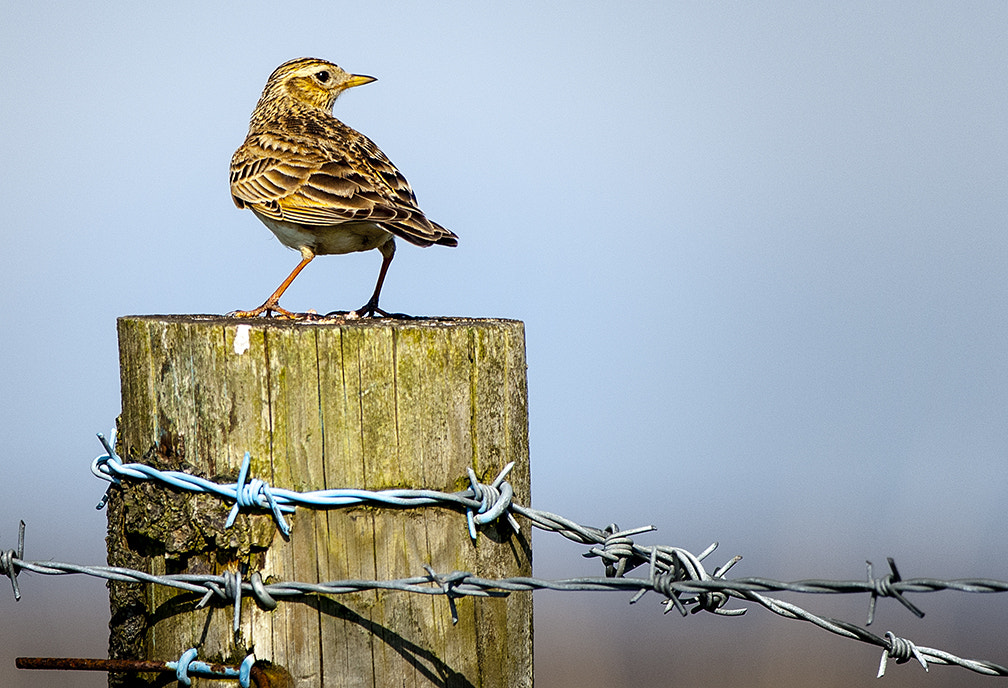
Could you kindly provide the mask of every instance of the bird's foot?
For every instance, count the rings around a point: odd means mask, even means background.
[[[378,307],[377,303],[368,302],[367,304],[349,313],[347,316],[354,319],[359,318],[367,318],[390,317],[389,313]]]
[[[238,310],[228,313],[226,317],[239,318],[274,317],[274,313],[278,318],[295,319],[304,319],[308,314],[300,313],[295,313],[279,307],[276,302],[268,301],[257,308],[247,311]]]
[[[391,318],[398,319],[413,319],[413,316],[403,313],[392,313],[379,308],[377,304],[369,301],[367,304],[353,311],[334,311],[329,313],[324,317],[341,317],[352,320],[355,319]]]

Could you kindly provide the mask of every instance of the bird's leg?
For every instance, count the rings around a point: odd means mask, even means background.
[[[378,307],[379,298],[381,290],[387,271],[395,253],[395,244],[394,237],[390,237],[385,243],[377,248],[382,253],[383,259],[375,289],[369,301],[357,310],[353,312],[357,317],[373,317],[377,315],[388,317],[390,314]]]
[[[302,259],[289,275],[262,305],[250,311],[234,311],[229,314],[231,317],[242,318],[256,317],[264,313],[268,316],[274,312],[288,318],[295,319],[302,316],[279,307],[278,302],[281,296],[305,266],[315,257],[313,251],[303,246],[301,250]]]

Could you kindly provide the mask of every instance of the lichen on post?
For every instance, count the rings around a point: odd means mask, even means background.
[[[516,501],[530,503],[524,329],[518,321],[479,319],[326,321],[309,323],[192,316],[132,316],[118,321],[123,401],[117,448],[123,458],[233,483],[246,450],[251,453],[251,474],[274,486],[302,491],[352,487],[375,490],[404,487],[454,491],[468,487],[467,466],[487,483],[510,461]],[[232,632],[233,612],[223,603],[196,610],[197,596],[155,586],[112,583],[110,657],[169,659],[194,646],[204,661],[239,663],[249,650],[289,670],[297,686],[530,686],[532,681],[532,593],[518,593],[505,598],[458,598],[458,624],[453,627],[446,598],[395,592],[369,592],[285,602],[268,612],[243,599],[238,634]],[[231,506],[207,495],[191,495],[152,485],[122,483],[109,502],[109,562],[156,573],[258,571],[269,580],[392,579],[423,575],[425,563],[440,573],[463,570],[485,577],[531,575],[530,541],[505,524],[483,526],[475,543],[470,540],[463,513],[443,508],[398,509],[363,507],[328,510],[300,509],[288,518],[294,527],[289,538],[281,537],[268,514],[242,513],[230,530],[223,525]]]

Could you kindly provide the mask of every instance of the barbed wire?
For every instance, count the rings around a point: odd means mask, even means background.
[[[693,579],[703,581],[701,562],[719,546],[715,542],[697,557],[678,547],[642,546],[633,541],[632,536],[656,530],[653,524],[621,531],[614,523],[605,528],[586,526],[554,513],[523,506],[513,500],[513,488],[505,479],[514,464],[509,462],[490,485],[479,483],[472,468],[467,468],[471,488],[453,493],[422,489],[394,489],[378,491],[340,488],[305,492],[273,488],[259,478],[247,482],[250,464],[250,452],[245,452],[236,484],[220,484],[179,471],[162,471],[142,463],[122,463],[109,440],[99,433],[98,437],[107,453],[93,459],[91,470],[94,475],[116,486],[123,478],[145,481],[154,480],[183,490],[213,494],[235,502],[224,527],[231,527],[239,510],[254,508],[270,511],[282,532],[289,536],[290,526],[279,513],[292,513],[297,506],[317,508],[337,508],[361,505],[411,507],[438,506],[465,508],[470,537],[477,539],[476,527],[505,516],[516,533],[521,529],[511,513],[526,517],[533,527],[559,534],[572,541],[593,546],[582,556],[603,558],[607,577],[621,577],[627,572],[656,558],[655,565],[664,570],[685,567]],[[915,586],[908,586],[901,579],[893,559],[888,558],[891,574],[875,579],[869,561],[866,581],[849,582],[849,589],[838,589],[840,582],[809,580],[784,588],[764,587],[752,590],[763,592],[784,590],[807,593],[870,592],[868,625],[872,624],[877,597],[893,597],[919,618],[925,614],[903,596],[903,592],[929,592],[935,589],[947,589],[950,582],[918,579]],[[953,588],[965,592],[1001,592],[996,581],[984,581],[985,585]],[[715,571],[711,578],[718,579],[740,560],[739,555]],[[107,493],[97,507],[103,507],[108,497]]]
[[[603,558],[607,577],[618,577],[649,561],[654,551],[658,566],[664,569],[681,567],[699,580],[704,567],[699,563],[718,547],[716,542],[698,556],[678,547],[641,547],[630,536],[656,530],[652,525],[622,531],[614,524],[604,528],[586,526],[556,514],[523,506],[513,501],[514,489],[505,479],[514,464],[508,463],[490,484],[480,483],[471,467],[467,467],[470,489],[452,493],[426,489],[393,489],[377,491],[338,488],[304,492],[271,487],[261,479],[248,480],[251,454],[245,452],[236,483],[221,484],[180,471],[163,471],[141,463],[123,463],[113,449],[114,430],[111,441],[99,434],[99,439],[107,453],[92,460],[91,471],[95,476],[110,483],[109,490],[123,480],[154,481],[189,492],[211,494],[234,502],[224,527],[230,527],[241,509],[255,509],[269,512],[285,537],[290,534],[290,525],[280,514],[293,512],[297,506],[313,508],[339,508],[364,505],[383,507],[413,507],[438,506],[465,510],[470,538],[477,540],[477,527],[504,517],[516,532],[521,532],[514,514],[526,517],[534,528],[557,533],[574,542],[593,546],[582,556]],[[725,572],[742,557],[737,557],[715,572],[715,577]],[[96,508],[103,508],[109,496],[108,490]],[[736,613],[718,608],[713,613],[726,614]]]
[[[454,599],[462,597],[502,597],[514,592],[535,590],[633,592],[632,604],[651,590],[665,597],[666,612],[677,609],[685,616],[689,605],[693,614],[700,611],[736,615],[745,613],[745,609],[722,609],[730,597],[753,602],[784,618],[804,620],[837,635],[882,647],[883,653],[877,676],[884,675],[888,658],[903,663],[915,658],[926,670],[930,664],[956,665],[985,675],[1008,676],[1008,668],[989,661],[963,658],[942,650],[920,646],[887,630],[883,637],[846,621],[817,615],[794,604],[766,596],[764,591],[785,591],[814,594],[878,593],[879,581],[844,581],[810,580],[787,582],[761,578],[724,579],[705,572],[698,558],[682,550],[690,566],[663,570],[658,562],[658,547],[652,547],[649,578],[608,577],[583,577],[553,580],[531,577],[483,578],[461,570],[441,575],[426,565],[427,575],[391,580],[339,580],[317,583],[294,581],[265,583],[260,571],[246,577],[237,571],[220,575],[176,574],[156,575],[122,567],[94,566],[48,561],[23,560],[24,522],[20,522],[18,551],[11,550],[0,555],[0,574],[10,577],[18,600],[17,576],[22,570],[44,575],[84,575],[111,581],[154,584],[202,595],[196,609],[212,603],[234,606],[234,631],[238,630],[242,595],[250,597],[264,610],[273,610],[281,600],[313,595],[329,596],[379,590],[446,596],[454,624],[459,619]],[[924,579],[893,580],[891,573],[885,586],[896,592],[935,592],[943,589],[970,592],[1008,592],[1008,582],[979,579],[950,580]]]
[[[280,600],[308,595],[335,595],[374,590],[446,596],[453,622],[458,622],[455,598],[505,596],[514,592],[539,590],[632,592],[631,604],[652,591],[664,596],[665,613],[675,609],[683,615],[703,611],[723,615],[742,615],[747,610],[724,608],[731,598],[755,603],[784,618],[802,620],[840,636],[883,648],[878,675],[883,676],[889,658],[901,664],[915,658],[927,671],[929,663],[954,665],[987,675],[1008,676],[1008,668],[989,661],[966,659],[938,649],[922,647],[889,631],[881,637],[856,624],[819,615],[764,593],[783,591],[808,594],[869,594],[868,626],[872,624],[878,597],[893,597],[919,618],[925,614],[903,595],[948,590],[972,593],[1008,592],[1008,582],[986,579],[902,578],[892,558],[888,558],[890,573],[875,578],[870,561],[864,581],[813,579],[788,582],[764,578],[723,578],[742,557],[737,555],[709,573],[702,563],[718,546],[715,542],[697,556],[680,547],[636,544],[632,536],[656,530],[652,525],[621,531],[614,523],[604,528],[589,527],[553,513],[525,507],[513,501],[513,490],[506,480],[511,463],[488,485],[480,483],[469,468],[470,489],[450,494],[431,490],[396,490],[374,491],[333,489],[302,493],[270,487],[260,480],[248,480],[249,456],[246,452],[236,483],[222,485],[177,471],[162,471],[137,463],[123,464],[104,437],[99,435],[107,453],[94,459],[91,472],[114,485],[124,480],[154,480],[188,491],[209,493],[235,502],[226,523],[230,526],[239,510],[251,508],[270,511],[285,536],[290,528],[283,516],[300,506],[331,508],[359,505],[410,507],[435,506],[465,509],[470,536],[476,539],[476,527],[503,517],[519,532],[515,515],[527,518],[533,527],[553,532],[590,548],[582,556],[602,559],[606,576],[550,580],[528,577],[490,579],[459,571],[443,574],[425,565],[426,575],[392,580],[341,580],[316,583],[292,581],[265,583],[262,573],[230,572],[222,575],[184,574],[155,575],[126,568],[24,560],[24,522],[20,525],[17,550],[0,552],[0,574],[10,577],[16,600],[21,598],[16,575],[23,570],[46,575],[81,574],[120,582],[162,585],[200,595],[197,609],[211,603],[233,605],[233,630],[238,631],[242,595],[251,596],[262,609],[273,610]],[[647,578],[625,577],[626,573],[642,565],[648,565]]]
[[[283,513],[292,513],[297,506],[326,509],[362,505],[416,507],[440,505],[465,509],[471,539],[477,539],[476,526],[491,522],[504,515],[515,530],[519,530],[518,522],[507,511],[513,497],[513,488],[505,479],[515,463],[508,463],[490,485],[479,483],[472,468],[467,469],[471,485],[468,490],[452,493],[421,489],[394,489],[378,491],[339,488],[304,492],[272,487],[258,477],[248,481],[251,455],[246,450],[236,483],[219,484],[207,479],[179,471],[163,471],[141,463],[123,463],[112,447],[114,440],[114,431],[111,442],[101,434],[97,434],[107,453],[94,458],[90,469],[95,476],[110,483],[109,489],[125,478],[140,481],[155,481],[188,492],[210,494],[234,502],[225,525],[230,528],[241,509],[256,509],[270,512],[278,528],[286,538],[290,533],[290,525],[283,517]],[[110,495],[107,491],[96,508],[103,509]]]

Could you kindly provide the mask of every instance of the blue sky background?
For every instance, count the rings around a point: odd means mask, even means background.
[[[639,541],[701,550],[717,539],[716,564],[742,553],[733,576],[861,578],[868,558],[881,570],[893,555],[905,576],[1008,578],[1005,495],[1008,484],[1008,127],[1008,6],[1004,3],[604,3],[501,4],[271,3],[73,4],[4,2],[0,24],[0,205],[4,210],[0,276],[6,322],[0,330],[0,438],[6,474],[0,485],[0,549],[15,546],[18,519],[28,522],[27,558],[103,563],[105,515],[93,508],[103,489],[87,468],[120,408],[115,317],[135,313],[219,313],[257,306],[297,261],[250,213],[237,211],[229,199],[226,170],[268,74],[287,58],[316,55],[379,80],[340,98],[335,114],[376,141],[410,180],[426,213],[461,236],[458,249],[400,247],[383,293],[384,307],[417,314],[512,317],[527,323],[534,505],[598,526],[656,524],[659,533]],[[543,594],[536,596],[537,685],[848,685],[872,680],[880,653],[754,608],[742,619],[662,616],[654,595],[631,607],[624,596]],[[101,582],[23,576],[21,602],[0,598],[0,682],[7,686],[104,686],[104,676],[25,675],[12,669],[15,655],[106,655],[107,592]],[[1008,663],[1003,637],[1008,598],[945,593],[912,598],[929,614],[920,622],[892,601],[881,601],[874,628],[963,655]],[[352,308],[367,300],[380,260],[376,252],[315,260],[284,297],[289,308]],[[536,573],[544,578],[601,573],[564,540],[541,534],[535,538]],[[982,680],[962,670],[889,665],[887,686],[976,686]],[[790,598],[814,611],[863,623],[868,599]]]

